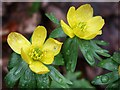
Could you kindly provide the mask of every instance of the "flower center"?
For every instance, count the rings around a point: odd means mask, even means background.
[[[80,22],[77,26],[79,27],[81,31],[84,31],[86,27],[86,23],[84,22]]]
[[[39,48],[30,48],[29,56],[34,60],[40,60],[42,56],[42,52],[43,53]]]

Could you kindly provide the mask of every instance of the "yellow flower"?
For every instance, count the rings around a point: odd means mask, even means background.
[[[40,26],[38,26],[34,31],[32,37],[32,43],[31,43],[22,35],[16,32],[11,32],[8,36],[7,41],[9,45],[12,49],[15,52],[19,54],[21,54],[21,56],[26,62],[27,63],[29,64],[30,69],[34,72],[38,74],[44,74],[50,71],[49,70],[44,64],[48,64],[46,65],[52,64],[53,60],[54,60],[54,56],[58,54],[60,51],[62,44],[62,43],[54,39],[50,38],[45,41],[47,42],[44,42],[46,38],[47,34],[47,32],[45,28],[46,27]]]
[[[101,27],[102,28],[104,24],[104,18],[103,20],[101,16],[97,16],[93,17],[93,7],[92,9],[91,5],[87,4],[81,6],[79,8],[75,10],[75,7],[74,6],[70,7],[70,9],[68,11],[67,15],[67,19],[69,26],[62,20],[61,20],[60,24],[61,22],[61,26],[65,34],[66,34],[71,38],[72,38],[76,35],[78,37],[82,39],[88,40],[92,39],[98,35],[101,35],[102,33]]]
[[[120,74],[120,66],[119,64],[118,70],[119,76]]]

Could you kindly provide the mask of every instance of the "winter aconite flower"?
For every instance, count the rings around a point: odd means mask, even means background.
[[[29,68],[34,72],[38,74],[44,74],[50,71],[49,70],[44,64],[49,65],[50,63],[51,65],[54,59],[54,56],[58,54],[60,51],[62,44],[62,43],[54,39],[50,38],[46,40],[46,43],[45,41],[47,33],[46,28],[42,26],[38,26],[34,31],[32,37],[32,43],[29,42],[25,37],[20,34],[16,32],[13,32],[8,35],[7,41],[9,45],[13,50],[14,51],[19,54],[21,54],[21,56],[26,62],[27,63],[29,64]]]
[[[120,74],[120,64],[118,70],[119,76]]]
[[[92,9],[91,5],[87,4],[84,5],[83,5],[76,9],[75,8],[74,6],[70,7],[70,9],[68,11],[67,15],[67,19],[69,26],[62,20],[61,21],[61,25],[64,32],[66,34],[71,38],[72,38],[76,35],[78,37],[82,39],[89,40],[94,38],[98,35],[101,35],[102,33],[101,27],[102,28],[104,24],[104,18],[103,20],[101,16],[97,16],[93,17],[93,7]]]

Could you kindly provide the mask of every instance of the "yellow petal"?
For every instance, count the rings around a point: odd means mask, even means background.
[[[51,38],[47,39],[47,40],[43,46],[42,52],[43,51],[49,51],[53,52],[54,55],[56,55],[60,52],[62,44],[62,43],[52,38]]]
[[[24,50],[22,47],[21,52],[21,56],[22,58],[26,63],[31,64],[33,60],[32,59],[28,54],[28,50]]]
[[[54,53],[49,51],[47,51],[43,52],[42,56],[43,55],[40,61],[44,63],[45,64],[52,64],[52,63],[54,59]]]
[[[94,32],[101,30],[102,26],[103,28],[104,22],[104,18],[103,20],[101,16],[96,16],[94,17],[89,20],[88,19],[87,25],[87,29],[86,27],[87,31],[95,33]]]
[[[90,4],[86,4],[81,6],[76,10],[76,17],[79,23],[80,22],[85,22],[91,18],[92,18],[93,14],[93,9]]]
[[[24,36],[16,32],[11,32],[8,36],[7,41],[9,45],[12,49],[13,51],[19,54],[21,54],[21,48],[26,48],[30,46],[31,44]]]
[[[61,22],[61,26],[65,34],[66,34],[71,38],[73,38],[75,36],[72,29],[62,20],[61,20],[60,24]]]
[[[85,33],[86,35],[87,33],[79,29],[81,28],[77,27],[73,29],[75,35],[80,38],[83,37],[84,37]]]
[[[34,31],[32,37],[32,45],[39,46],[40,48],[43,44],[46,38],[47,32],[45,27],[43,26],[38,26]]]
[[[76,7],[71,6],[73,7],[69,7],[71,8],[68,10],[67,16],[67,20],[69,24],[72,28],[77,24],[76,21],[75,8]]]
[[[93,39],[94,38],[98,35],[101,35],[102,34],[102,30],[98,30],[100,31],[97,31],[94,33],[89,34],[91,33],[87,34],[85,35],[87,36],[82,37],[82,39],[89,40]]]
[[[119,76],[120,74],[120,66],[119,64],[118,70]]]
[[[38,74],[44,74],[49,72],[49,69],[39,61],[35,61],[33,62],[29,65],[29,66],[32,71]]]

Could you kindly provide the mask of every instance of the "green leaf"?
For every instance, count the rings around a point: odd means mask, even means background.
[[[106,69],[112,71],[114,71],[118,69],[118,64],[110,58],[107,59],[102,61],[98,64],[98,66]]]
[[[96,44],[104,46],[108,46],[109,44],[109,43],[102,40],[94,40]]]
[[[30,6],[29,13],[30,15],[34,13],[39,11],[41,3],[40,5],[40,2],[33,2],[31,8]]]
[[[107,53],[110,51],[100,48],[102,47],[97,46],[100,44],[96,45],[98,44],[94,41],[96,40],[90,40],[90,42],[92,46],[93,47],[97,49],[95,50],[97,54],[107,57],[110,57],[110,54]]]
[[[28,66],[21,58],[21,61],[18,63],[20,64],[18,64],[13,68],[12,68],[6,76],[5,78],[5,82],[8,87],[12,88],[20,77],[23,75]]]
[[[93,81],[91,82],[95,85],[104,85],[109,84],[119,79],[118,72],[119,71],[116,71],[112,72],[102,75],[95,77]]]
[[[55,67],[49,66],[48,67],[50,71],[49,73],[48,73],[52,80],[56,82],[61,85],[62,88],[68,88],[68,84],[72,84],[72,82],[67,79],[61,74],[59,74],[61,73],[54,68]]]
[[[80,79],[82,73],[80,72],[66,72],[68,73],[64,76],[68,79],[71,80],[73,84],[69,86],[71,87],[69,88],[94,88],[90,83],[90,82],[84,79]]]
[[[21,77],[19,83],[19,88],[36,88],[36,79],[35,74],[28,68],[30,67],[28,67],[25,72]]]
[[[73,81],[73,85],[71,85],[71,88],[91,88],[92,90],[96,90],[95,89],[90,83],[90,82],[84,79],[79,80]]]
[[[60,25],[59,20],[55,17],[53,13],[47,14],[48,13],[44,14],[53,22],[58,25]]]
[[[65,61],[66,69],[71,72],[75,72],[74,71],[76,67],[78,54],[78,41],[77,37],[73,37],[75,38],[69,38],[63,43],[63,47],[62,50],[63,56]]]
[[[120,87],[120,79],[114,82],[109,84],[106,88],[106,90],[118,90]]]
[[[40,74],[36,74],[37,86],[39,88],[49,88],[50,84],[50,83],[49,79],[48,74],[44,74],[38,75]]]
[[[80,72],[67,72],[67,74],[65,76],[66,78],[72,81],[78,80],[76,79],[80,77],[82,73]]]
[[[61,53],[59,53],[56,57],[55,55],[54,62],[51,64],[56,65],[64,65],[64,61],[63,57]]]
[[[61,27],[54,29],[50,34],[49,38],[50,37],[51,38],[55,38],[66,37],[66,35],[62,29]]]
[[[52,90],[54,90],[54,88],[62,88],[65,86],[67,89],[68,87],[69,86],[64,83],[57,83],[56,81],[52,81],[51,84],[50,88],[52,88]],[[55,90],[56,90],[57,89],[55,89]]]
[[[11,55],[10,59],[8,63],[8,70],[12,69],[14,67],[18,64],[19,64],[20,60],[21,62],[20,57],[21,59],[20,55],[14,52],[11,54]]]
[[[113,57],[112,57],[114,61],[118,63],[119,65],[120,63],[120,52],[114,52]]]
[[[110,57],[110,55],[109,55],[107,50],[103,49],[96,44],[99,42],[99,45],[103,45],[105,44],[101,44],[100,41],[96,40],[98,41],[94,40],[85,40],[79,39],[79,46],[82,53],[85,58],[90,65],[95,65],[95,58],[99,59],[97,60],[102,60],[102,59],[99,55],[105,56],[106,57]]]

